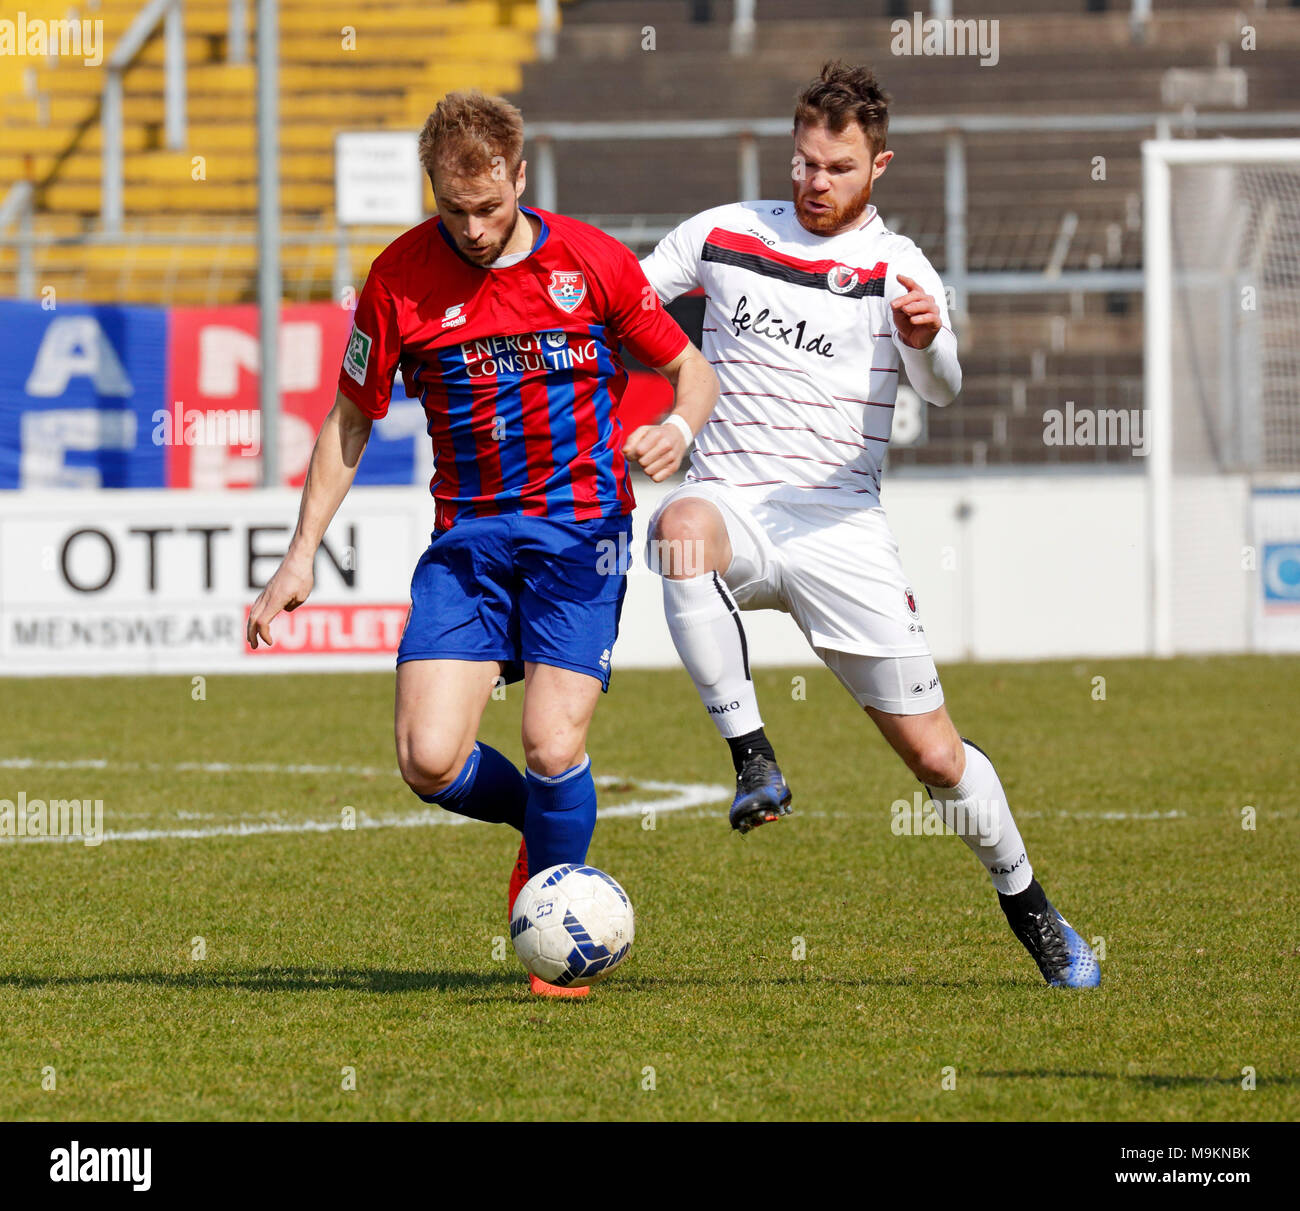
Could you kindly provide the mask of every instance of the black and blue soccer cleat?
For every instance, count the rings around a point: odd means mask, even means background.
[[[1100,969],[1096,957],[1088,944],[1050,903],[1035,879],[1025,891],[1014,896],[999,895],[999,901],[1013,931],[1031,955],[1048,984],[1053,987],[1094,988],[1100,985]]]
[[[762,824],[774,821],[791,812],[791,793],[777,764],[762,754],[751,753],[746,759],[737,777],[737,789],[729,814],[731,827],[743,835]]]

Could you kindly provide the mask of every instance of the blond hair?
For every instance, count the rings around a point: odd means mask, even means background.
[[[432,182],[439,167],[456,177],[469,178],[491,171],[496,175],[503,171],[512,179],[517,172],[523,153],[523,118],[518,108],[501,98],[486,96],[476,90],[469,92],[452,92],[443,97],[429,116],[419,136],[418,147],[420,162]]]

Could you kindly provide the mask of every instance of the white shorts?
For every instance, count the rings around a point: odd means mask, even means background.
[[[689,480],[665,496],[650,521],[646,557],[649,567],[658,568],[657,552],[651,548],[659,516],[671,502],[697,497],[717,507],[725,522],[733,558],[723,578],[742,609],[777,609],[791,614],[817,654],[860,704],[893,714],[920,714],[939,708],[944,698],[912,590],[902,570],[897,542],[880,507],[855,511],[829,505],[750,500],[727,485]]]

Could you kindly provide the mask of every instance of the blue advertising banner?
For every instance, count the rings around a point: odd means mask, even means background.
[[[0,300],[0,488],[165,487],[165,451],[152,440],[153,414],[164,407],[167,364],[167,311],[161,308],[63,304],[48,310],[38,303]]]

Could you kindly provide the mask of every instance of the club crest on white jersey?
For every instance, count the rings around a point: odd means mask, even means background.
[[[851,292],[858,283],[858,271],[850,267],[837,264],[828,271],[827,280],[829,288],[837,294],[845,294]]]

